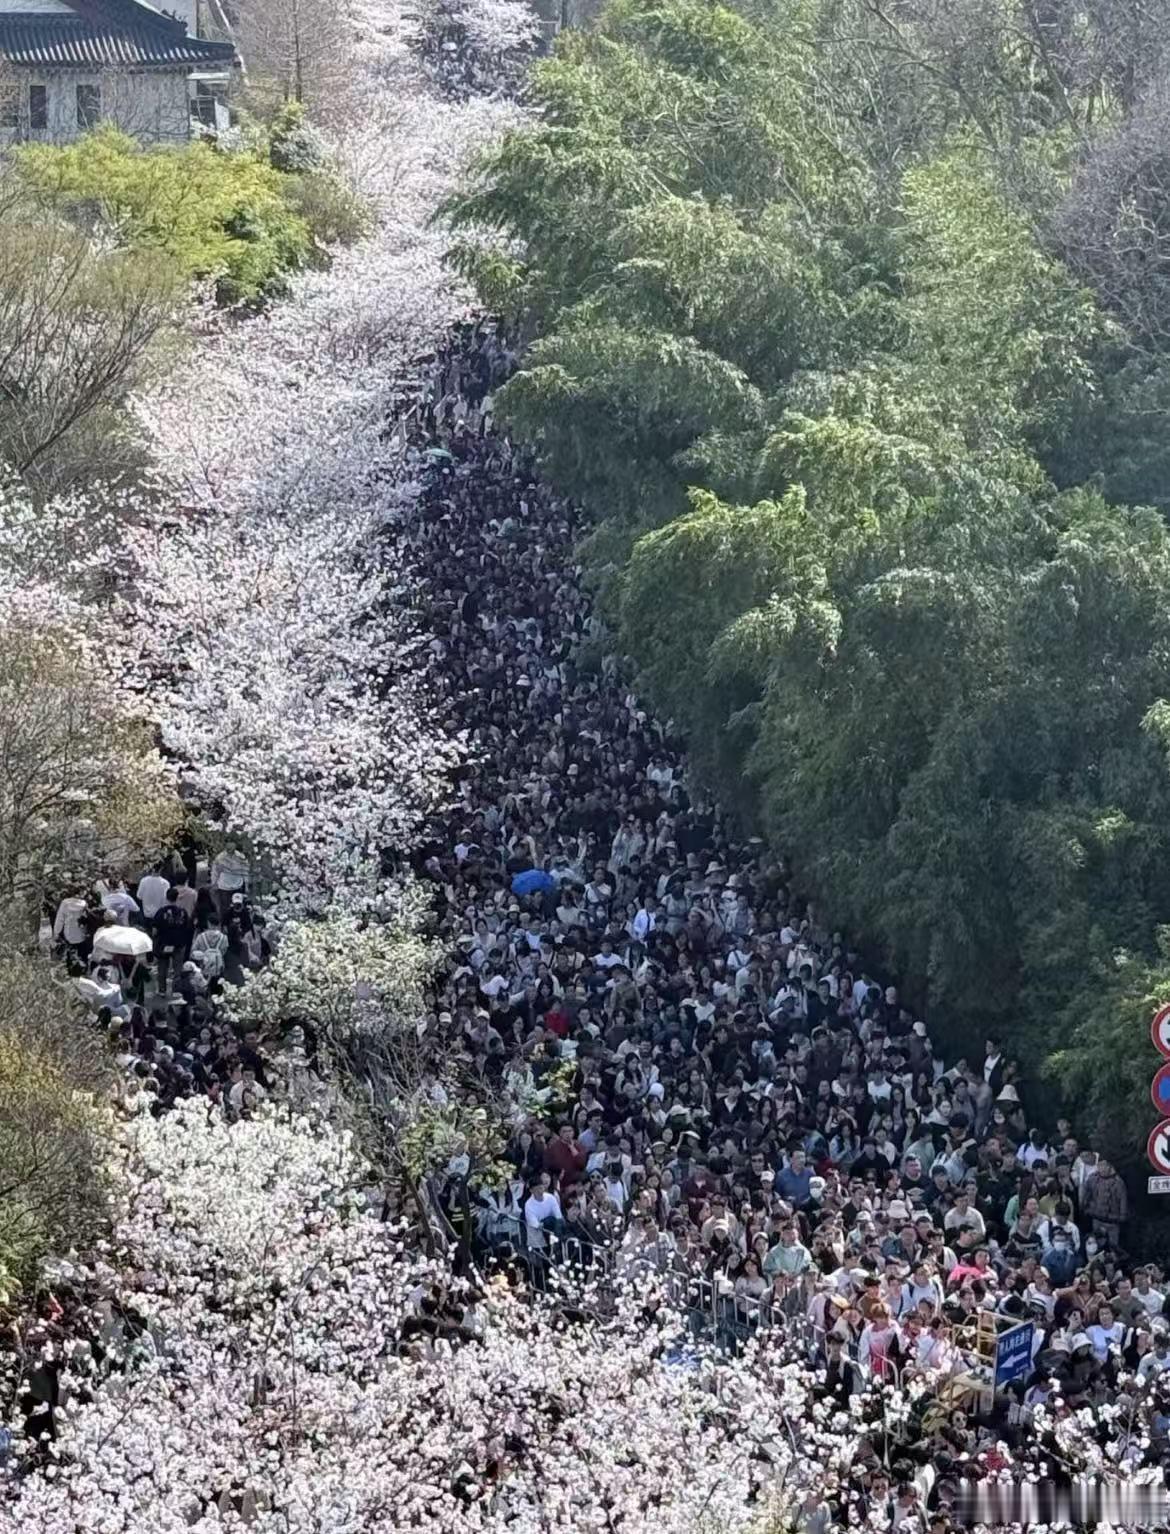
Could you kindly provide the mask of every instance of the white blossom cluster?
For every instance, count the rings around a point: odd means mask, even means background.
[[[463,1319],[480,1340],[399,1347],[400,1326],[433,1273],[364,1204],[361,1167],[347,1138],[318,1123],[266,1114],[230,1126],[196,1100],[157,1120],[145,1116],[123,1127],[123,1211],[110,1241],[93,1265],[68,1270],[70,1282],[104,1295],[105,1314],[131,1311],[146,1327],[140,1337],[104,1335],[113,1359],[96,1372],[80,1346],[63,1377],[65,1401],[49,1466],[23,1479],[14,1501],[0,1504],[0,1534],[163,1534],[239,1527],[243,1509],[255,1534],[362,1534],[375,1529],[511,1529],[521,1534],[653,1526],[670,1534],[700,1527],[751,1528],[758,1490],[783,1482],[790,1496],[846,1470],[855,1439],[849,1421],[811,1403],[808,1373],[797,1363],[670,1368],[664,1361],[664,1327],[633,1315],[597,1325],[568,1325],[551,1304],[495,1287]]]
[[[384,890],[379,853],[403,849],[422,814],[433,807],[464,747],[429,695],[413,626],[409,567],[395,552],[395,530],[412,516],[417,491],[404,467],[400,429],[420,356],[437,344],[466,301],[442,263],[448,239],[431,218],[472,154],[515,118],[516,109],[502,98],[444,101],[410,43],[419,23],[403,0],[364,0],[354,15],[360,42],[336,158],[376,214],[374,231],[324,270],[301,275],[288,298],[249,322],[201,308],[189,353],[162,385],[134,405],[156,463],[158,483],[149,497],[126,492],[68,497],[33,510],[19,494],[5,493],[0,543],[0,617],[91,634],[102,668],[153,716],[188,788],[208,817],[261,854],[277,878],[270,912],[285,918],[321,912],[341,896],[348,906],[368,909]],[[492,0],[476,24],[480,45],[512,48],[527,7],[518,0]]]
[[[137,678],[150,695],[165,738],[201,803],[218,808],[222,824],[271,856],[279,879],[278,915],[321,909],[340,893],[367,902],[377,881],[377,850],[400,845],[439,792],[460,749],[428,699],[393,551],[393,529],[415,503],[392,422],[408,398],[401,387],[416,355],[435,344],[464,301],[442,264],[446,238],[429,221],[471,153],[510,120],[515,110],[502,101],[441,102],[412,58],[400,5],[373,0],[361,12],[363,42],[350,126],[336,147],[339,159],[377,212],[376,231],[322,271],[300,277],[289,299],[247,324],[209,313],[189,362],[137,407],[175,511],[124,526],[120,550],[133,564],[133,646]]]
[[[422,1022],[425,993],[440,959],[441,947],[422,936],[425,919],[422,892],[408,885],[391,905],[380,910],[383,920],[367,922],[348,909],[336,909],[320,920],[289,922],[275,956],[262,970],[249,974],[241,987],[233,988],[221,999],[220,1009],[243,1033],[253,1029],[264,1035],[284,1020],[310,1018],[327,1042],[339,1040],[359,1029],[407,1029],[412,1035]]]
[[[124,1121],[116,1148],[120,1213],[111,1237],[91,1260],[62,1264],[54,1283],[87,1295],[90,1335],[100,1335],[107,1356],[98,1367],[82,1326],[67,1349],[56,1437],[39,1469],[0,1488],[0,1534],[203,1534],[247,1527],[255,1534],[370,1534],[381,1529],[569,1534],[642,1530],[757,1534],[803,1502],[837,1493],[862,1453],[873,1403],[854,1396],[847,1411],[816,1396],[817,1374],[775,1336],[730,1360],[687,1347],[683,1322],[648,1289],[627,1294],[607,1320],[570,1319],[558,1303],[497,1282],[461,1298],[461,1339],[404,1338],[403,1328],[444,1273],[418,1256],[405,1234],[382,1222],[352,1141],[320,1120],[272,1110],[232,1124],[194,1098],[163,1117]],[[1091,1466],[1095,1423],[1083,1412],[1062,1418],[1058,1435],[1072,1467]],[[893,1428],[914,1405],[912,1389],[884,1391],[884,1427]],[[18,1439],[17,1459],[35,1447]]]

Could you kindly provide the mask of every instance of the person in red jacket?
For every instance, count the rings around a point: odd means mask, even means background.
[[[586,1151],[575,1141],[572,1124],[566,1121],[561,1124],[556,1135],[550,1139],[546,1147],[544,1160],[546,1169],[559,1177],[561,1189],[570,1186],[582,1176],[588,1159]]]
[[[560,1039],[566,1038],[569,1034],[571,1023],[570,1015],[563,1002],[558,999],[545,1014],[543,1020],[545,1028],[554,1034]]]

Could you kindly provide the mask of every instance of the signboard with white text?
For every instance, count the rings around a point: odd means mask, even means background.
[[[1034,1326],[1033,1322],[1025,1322],[1002,1333],[996,1339],[994,1384],[999,1387],[1021,1378],[1025,1378],[1031,1373],[1033,1352]]]

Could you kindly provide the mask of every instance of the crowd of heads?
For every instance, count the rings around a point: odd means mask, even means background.
[[[180,1098],[202,1092],[234,1116],[254,1110],[269,1093],[271,1064],[256,1033],[239,1030],[217,1001],[226,985],[238,985],[269,962],[275,940],[249,893],[249,861],[230,845],[201,861],[191,842],[129,880],[113,874],[66,893],[47,913],[53,948],[66,964],[73,989],[107,1039],[119,1069],[118,1098],[126,1111],[160,1113]]]
[[[701,1278],[743,1331],[800,1314],[820,1360],[849,1388],[930,1368],[961,1372],[977,1352],[975,1338],[1032,1322],[1031,1362],[1007,1399],[1024,1412],[1058,1400],[1065,1411],[1102,1406],[1132,1377],[1144,1387],[1146,1454],[1161,1458],[1169,1418],[1157,1383],[1170,1368],[1168,1289],[1160,1266],[1127,1257],[1128,1201],[1122,1177],[1062,1119],[1043,1114],[1006,1047],[992,1036],[958,1059],[940,1053],[916,1008],[803,893],[797,873],[694,783],[680,742],[648,713],[610,653],[575,555],[581,516],[539,480],[532,457],[492,428],[492,394],[512,362],[499,332],[479,324],[436,363],[435,390],[417,421],[413,448],[426,484],[413,549],[430,591],[431,648],[472,746],[455,810],[432,825],[417,866],[435,885],[452,956],[429,1024],[457,1041],[472,1075],[532,1106],[509,1148],[512,1179],[479,1195],[475,1231],[482,1248],[521,1247],[540,1261],[603,1251]],[[974,1449],[988,1431],[972,1420],[951,1428],[956,1453]]]
[[[802,892],[798,874],[693,781],[681,743],[646,711],[611,652],[575,556],[582,517],[539,479],[533,457],[492,427],[492,395],[514,363],[501,330],[475,322],[435,362],[434,384],[411,419],[405,452],[421,483],[416,524],[398,531],[418,575],[438,699],[469,742],[451,808],[428,825],[413,854],[415,872],[432,888],[448,955],[424,1030],[460,1060],[465,1080],[528,1110],[506,1149],[510,1176],[473,1194],[474,1252],[483,1261],[517,1256],[537,1284],[568,1261],[608,1274],[654,1273],[673,1300],[700,1312],[733,1352],[780,1332],[797,1339],[826,1399],[858,1402],[877,1453],[862,1457],[864,1498],[899,1523],[904,1502],[920,1523],[958,1465],[1067,1467],[1053,1423],[1076,1416],[1119,1466],[1160,1465],[1170,1453],[1170,1289],[1158,1264],[1130,1261],[1125,1183],[1066,1121],[1041,1115],[1003,1042],[991,1036],[964,1058],[944,1058],[913,1005]],[[153,1114],[197,1091],[244,1117],[266,1099],[274,1068],[257,1037],[234,1028],[216,996],[268,962],[275,941],[249,897],[247,862],[230,846],[200,870],[191,846],[127,884],[115,878],[66,894],[51,913],[53,940],[124,1070],[124,1106]],[[917,1381],[966,1378],[1007,1328],[1032,1323],[1026,1364],[1008,1391],[917,1392],[915,1416],[891,1439],[885,1400]],[[803,1510],[807,1529],[827,1528],[837,1514],[830,1502]]]

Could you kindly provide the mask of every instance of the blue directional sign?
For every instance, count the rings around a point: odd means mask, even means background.
[[[995,1369],[995,1386],[999,1387],[1017,1379],[1026,1378],[1032,1370],[1034,1323],[1026,1322],[1011,1328],[998,1336],[996,1340]]]

